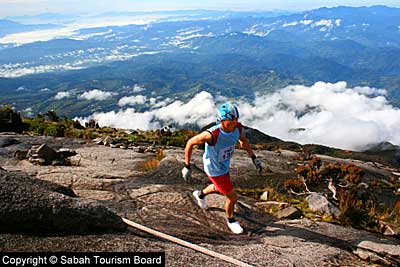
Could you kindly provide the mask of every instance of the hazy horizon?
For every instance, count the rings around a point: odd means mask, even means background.
[[[227,1],[225,0],[196,2],[179,0],[171,1],[150,0],[145,2],[133,0],[116,0],[112,1],[98,0],[99,1],[89,0],[84,2],[75,0],[68,1],[62,0],[53,1],[45,0],[0,0],[1,9],[0,10],[0,17],[3,18],[15,16],[36,15],[47,13],[76,14],[89,14],[109,12],[160,11],[185,10],[196,9],[221,10],[244,11],[272,11],[276,10],[287,11],[300,11],[313,9],[322,7],[351,6],[355,7],[362,6],[384,5],[392,7],[400,7],[400,2],[392,0],[380,1],[373,0],[363,1],[335,0],[314,1],[308,0],[295,1],[291,0],[280,1],[274,0],[266,2],[258,0],[242,1]]]

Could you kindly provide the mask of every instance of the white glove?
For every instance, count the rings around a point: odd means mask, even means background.
[[[261,172],[262,172],[263,166],[263,164],[261,160],[259,159],[254,155],[253,154],[252,159],[253,163],[258,171]]]
[[[182,171],[182,177],[185,181],[189,181],[191,178],[191,171],[192,173],[190,166],[191,165],[184,165],[186,166],[182,169],[181,173]]]

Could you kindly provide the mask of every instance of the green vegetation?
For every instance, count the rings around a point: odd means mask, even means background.
[[[154,144],[162,146],[171,146],[184,147],[188,139],[195,135],[197,132],[190,130],[181,130],[173,132],[162,133],[160,130],[144,131],[135,131],[129,134],[126,130],[107,127],[85,127],[80,124],[79,121],[69,119],[65,117],[60,120],[54,111],[50,111],[44,115],[39,113],[35,118],[23,118],[22,120],[18,113],[13,112],[11,108],[7,106],[1,114],[6,114],[3,116],[14,116],[24,128],[24,130],[33,134],[58,137],[70,137],[88,139],[103,138],[107,136],[111,137],[115,143],[123,143],[127,144],[132,143],[145,143]],[[95,126],[96,122],[92,125]]]
[[[326,221],[339,223],[343,225],[350,225],[356,228],[379,232],[379,221],[383,221],[398,224],[400,220],[399,208],[395,206],[390,208],[379,202],[373,189],[366,190],[361,183],[362,178],[365,174],[364,170],[352,164],[326,163],[322,163],[318,157],[314,157],[306,164],[295,169],[299,178],[291,179],[287,179],[284,183],[284,187],[290,192],[295,192],[301,200],[305,199],[299,194],[307,190],[319,192],[324,192],[326,185],[325,181],[329,181],[333,182],[338,190],[338,201],[333,200],[331,201],[336,202],[340,211],[340,215],[338,219],[334,219],[330,216],[326,216],[322,214],[322,219]],[[285,201],[292,201],[293,196],[290,194],[281,194],[280,198],[289,198]],[[302,210],[305,214],[311,212],[300,205],[295,205]],[[336,185],[342,184],[341,188]],[[379,185],[378,188],[383,188]]]
[[[12,131],[20,133],[27,127],[23,123],[20,114],[14,111],[11,106],[7,105],[3,105],[1,106],[0,107],[0,132],[5,132],[9,131],[12,132]]]

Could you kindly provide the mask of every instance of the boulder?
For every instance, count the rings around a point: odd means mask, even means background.
[[[38,146],[34,145],[26,154],[27,159],[28,158],[31,163],[39,165],[52,165],[56,166],[67,165],[71,165],[67,158],[73,156],[77,154],[74,150],[62,148],[57,151],[50,147],[45,144]],[[18,157],[20,160],[23,157]]]
[[[306,200],[308,201],[308,205],[311,210],[317,212],[324,214],[325,213],[329,214],[337,218],[340,216],[340,210],[327,200],[323,195],[316,193],[312,193],[311,195],[307,196]]]
[[[92,140],[92,142],[98,145],[103,144],[103,138],[99,137],[100,138],[96,138]]]
[[[125,230],[125,226],[120,217],[101,205],[94,201],[79,199],[71,189],[50,182],[32,178],[21,172],[9,172],[0,170],[0,208],[0,232],[45,235],[89,234],[94,233],[121,231]]]
[[[390,266],[400,266],[400,246],[396,244],[382,240],[370,240],[364,240],[355,244],[354,244],[356,248],[353,252],[359,256],[363,259],[378,263],[384,264]]]
[[[279,211],[274,215],[279,219],[292,219],[301,218],[299,217],[303,214],[302,213],[300,210],[293,206],[291,206]]]
[[[56,151],[50,147],[45,144],[43,144],[36,150],[36,154],[41,158],[47,159],[45,160],[50,162],[54,160],[59,158],[59,157]]]
[[[382,221],[378,221],[381,232],[382,233],[385,235],[390,236],[396,236],[400,237],[400,225],[397,225],[395,224]]]
[[[268,197],[269,193],[268,191],[265,191],[261,194],[260,199],[262,201],[268,201]]]
[[[290,204],[286,202],[270,201],[267,201],[263,202],[256,202],[256,206],[261,209],[263,209],[268,212],[270,212],[274,210],[280,210],[286,208],[290,206]]]
[[[108,146],[110,146],[112,144],[113,140],[110,136],[106,136],[103,140],[103,145]]]
[[[27,158],[27,156],[28,150],[16,150],[14,153],[14,157],[18,159],[19,160],[23,160]]]
[[[11,137],[0,137],[0,148],[4,148],[15,144],[19,144],[21,142],[16,139]]]
[[[77,155],[77,152],[74,150],[66,148],[60,148],[57,152],[57,153],[61,158],[65,159],[69,157],[71,157]]]
[[[27,156],[28,157],[30,162],[35,164],[46,165],[50,165],[55,160],[60,159],[60,158],[56,151],[50,147],[45,144],[43,144],[39,146],[32,146],[32,148],[28,151]]]

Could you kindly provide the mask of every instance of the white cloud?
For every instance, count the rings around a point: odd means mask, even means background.
[[[124,97],[119,100],[118,105],[120,106],[131,105],[142,104],[142,105],[146,103],[147,97],[143,95],[135,95],[137,96]]]
[[[347,88],[346,82],[330,83],[319,82],[310,87],[300,85],[287,87],[271,95],[258,96],[253,103],[241,103],[240,108],[244,122],[269,134],[286,140],[290,140],[302,143],[315,143],[347,149],[360,150],[368,145],[384,141],[389,141],[395,144],[400,144],[400,110],[390,105],[383,95],[377,95],[386,91],[365,87]],[[303,131],[292,131],[300,128],[306,129]],[[377,96],[371,98],[371,93]]]
[[[89,35],[81,35],[79,32],[80,29],[85,29],[111,26],[138,25],[142,25],[156,21],[165,17],[164,15],[150,14],[145,15],[121,17],[82,17],[79,21],[75,21],[69,24],[54,29],[40,30],[11,34],[5,36],[0,39],[0,43],[5,44],[12,43],[20,45],[40,41],[48,41],[53,39],[66,38],[76,39],[80,40],[90,38],[91,36],[98,35],[107,34],[111,32],[102,32]]]
[[[110,92],[108,92],[95,89],[84,93],[78,96],[78,99],[94,100],[98,100],[101,101],[111,97],[118,94]]]
[[[210,122],[210,119],[214,117],[215,109],[215,105],[213,97],[210,93],[203,91],[198,94],[187,103],[186,104],[181,101],[176,101],[166,106],[154,111],[157,118],[162,120],[168,123],[174,122],[182,126],[186,124],[196,124],[200,126],[204,126]]]
[[[277,23],[274,23],[270,24],[256,24],[252,26],[248,29],[246,29],[243,33],[247,34],[252,35],[263,37],[267,36],[271,31],[275,30],[276,29],[272,26],[276,24]],[[236,35],[235,33],[231,33],[231,35]]]
[[[65,92],[66,91],[62,92],[58,92],[55,97],[55,99],[59,100],[65,98],[67,98],[71,96],[70,92]]]
[[[97,121],[100,126],[107,126],[119,128],[130,129],[140,129],[144,130],[155,129],[160,127],[159,123],[153,120],[154,116],[153,112],[147,112],[141,113],[135,112],[135,109],[129,108],[125,110],[113,111],[105,113],[95,113],[90,117]],[[88,117],[84,119],[78,119],[83,122],[88,121]]]
[[[313,20],[302,20],[299,22],[305,25],[309,25],[314,22],[313,21]]]
[[[298,22],[296,21],[294,22],[286,23],[281,26],[284,27],[294,26],[298,25]]]
[[[133,88],[133,92],[136,93],[144,91],[146,89],[144,87],[137,84],[135,84]]]
[[[332,20],[327,20],[323,19],[314,23],[315,26],[321,26],[332,27],[333,23],[332,25]]]
[[[25,109],[24,108],[23,113],[27,116],[32,117],[33,115],[32,108],[30,107]]]
[[[120,61],[127,60],[131,58],[143,55],[151,55],[165,52],[169,52],[167,50],[161,51],[133,52],[124,52],[117,49],[113,49],[106,51],[102,48],[95,48],[88,52],[99,51],[101,52],[87,55],[81,55],[83,50],[78,50],[69,54],[62,54],[46,57],[52,60],[57,61],[66,57],[75,55],[79,55],[78,59],[75,59],[76,56],[71,58],[65,58],[70,62],[63,64],[55,64],[37,65],[41,63],[33,62],[29,62],[10,64],[6,64],[0,65],[0,77],[12,78],[32,74],[42,73],[65,70],[75,70],[84,68],[100,63],[112,61]]]
[[[20,45],[34,42],[39,41],[48,41],[57,38],[67,38],[73,35],[77,28],[69,27],[62,28],[53,29],[45,30],[38,30],[34,31],[10,34],[0,38],[0,43],[6,44],[7,43],[12,43]]]
[[[200,27],[190,27],[192,28],[187,28],[178,30],[176,31],[180,34],[178,35],[190,35],[197,32],[204,30],[204,28]]]
[[[236,101],[241,115],[240,119],[244,124],[258,129],[267,134],[286,140],[296,141],[303,144],[313,143],[336,147],[344,149],[361,150],[372,144],[387,141],[400,146],[400,110],[390,105],[385,98],[386,91],[374,88],[362,87],[348,88],[346,82],[330,83],[318,82],[310,87],[299,85],[289,86],[271,94],[256,96],[254,102],[247,102],[243,100]],[[215,111],[222,98],[216,100],[210,93],[201,92],[188,102],[176,101],[167,105],[161,101],[157,103],[153,100],[154,106],[159,103],[161,107],[142,113],[136,112],[132,109],[92,114],[94,118],[103,126],[126,128],[154,129],[166,124],[175,123],[180,126],[187,124],[195,124],[202,127],[215,120]],[[295,129],[305,129],[301,131]]]
[[[159,102],[158,103],[156,98],[151,98],[149,99],[150,105],[151,105],[153,109],[162,107],[166,106],[172,102],[173,100],[170,98],[166,98],[166,99]]]
[[[125,110],[113,111],[105,113],[95,113],[90,118],[93,118],[98,122],[100,126],[108,126],[129,129],[139,129],[146,130],[159,128],[160,126],[174,122],[178,125],[183,126],[186,124],[196,124],[200,127],[202,127],[215,119],[215,104],[212,95],[206,92],[201,92],[188,102],[176,101],[167,106],[142,113],[137,112],[132,107]],[[80,118],[81,121],[87,121],[89,118]]]
[[[104,32],[100,32],[88,34],[81,34],[72,36],[71,39],[78,40],[85,40],[95,36],[99,36],[106,35],[113,32],[112,31],[110,28],[108,31]]]
[[[11,67],[3,65],[0,65],[0,77],[12,78],[31,74],[43,73],[62,70],[73,70],[80,69],[83,67],[75,66],[71,65],[73,64],[67,63],[63,65],[58,64],[52,65],[27,66],[23,66],[29,64],[25,63],[23,64],[15,64],[15,66]]]
[[[211,32],[210,32],[206,34],[195,33],[197,34],[185,35],[179,35],[175,37],[177,39],[183,41],[188,40],[193,38],[206,37],[214,37],[215,35]]]

